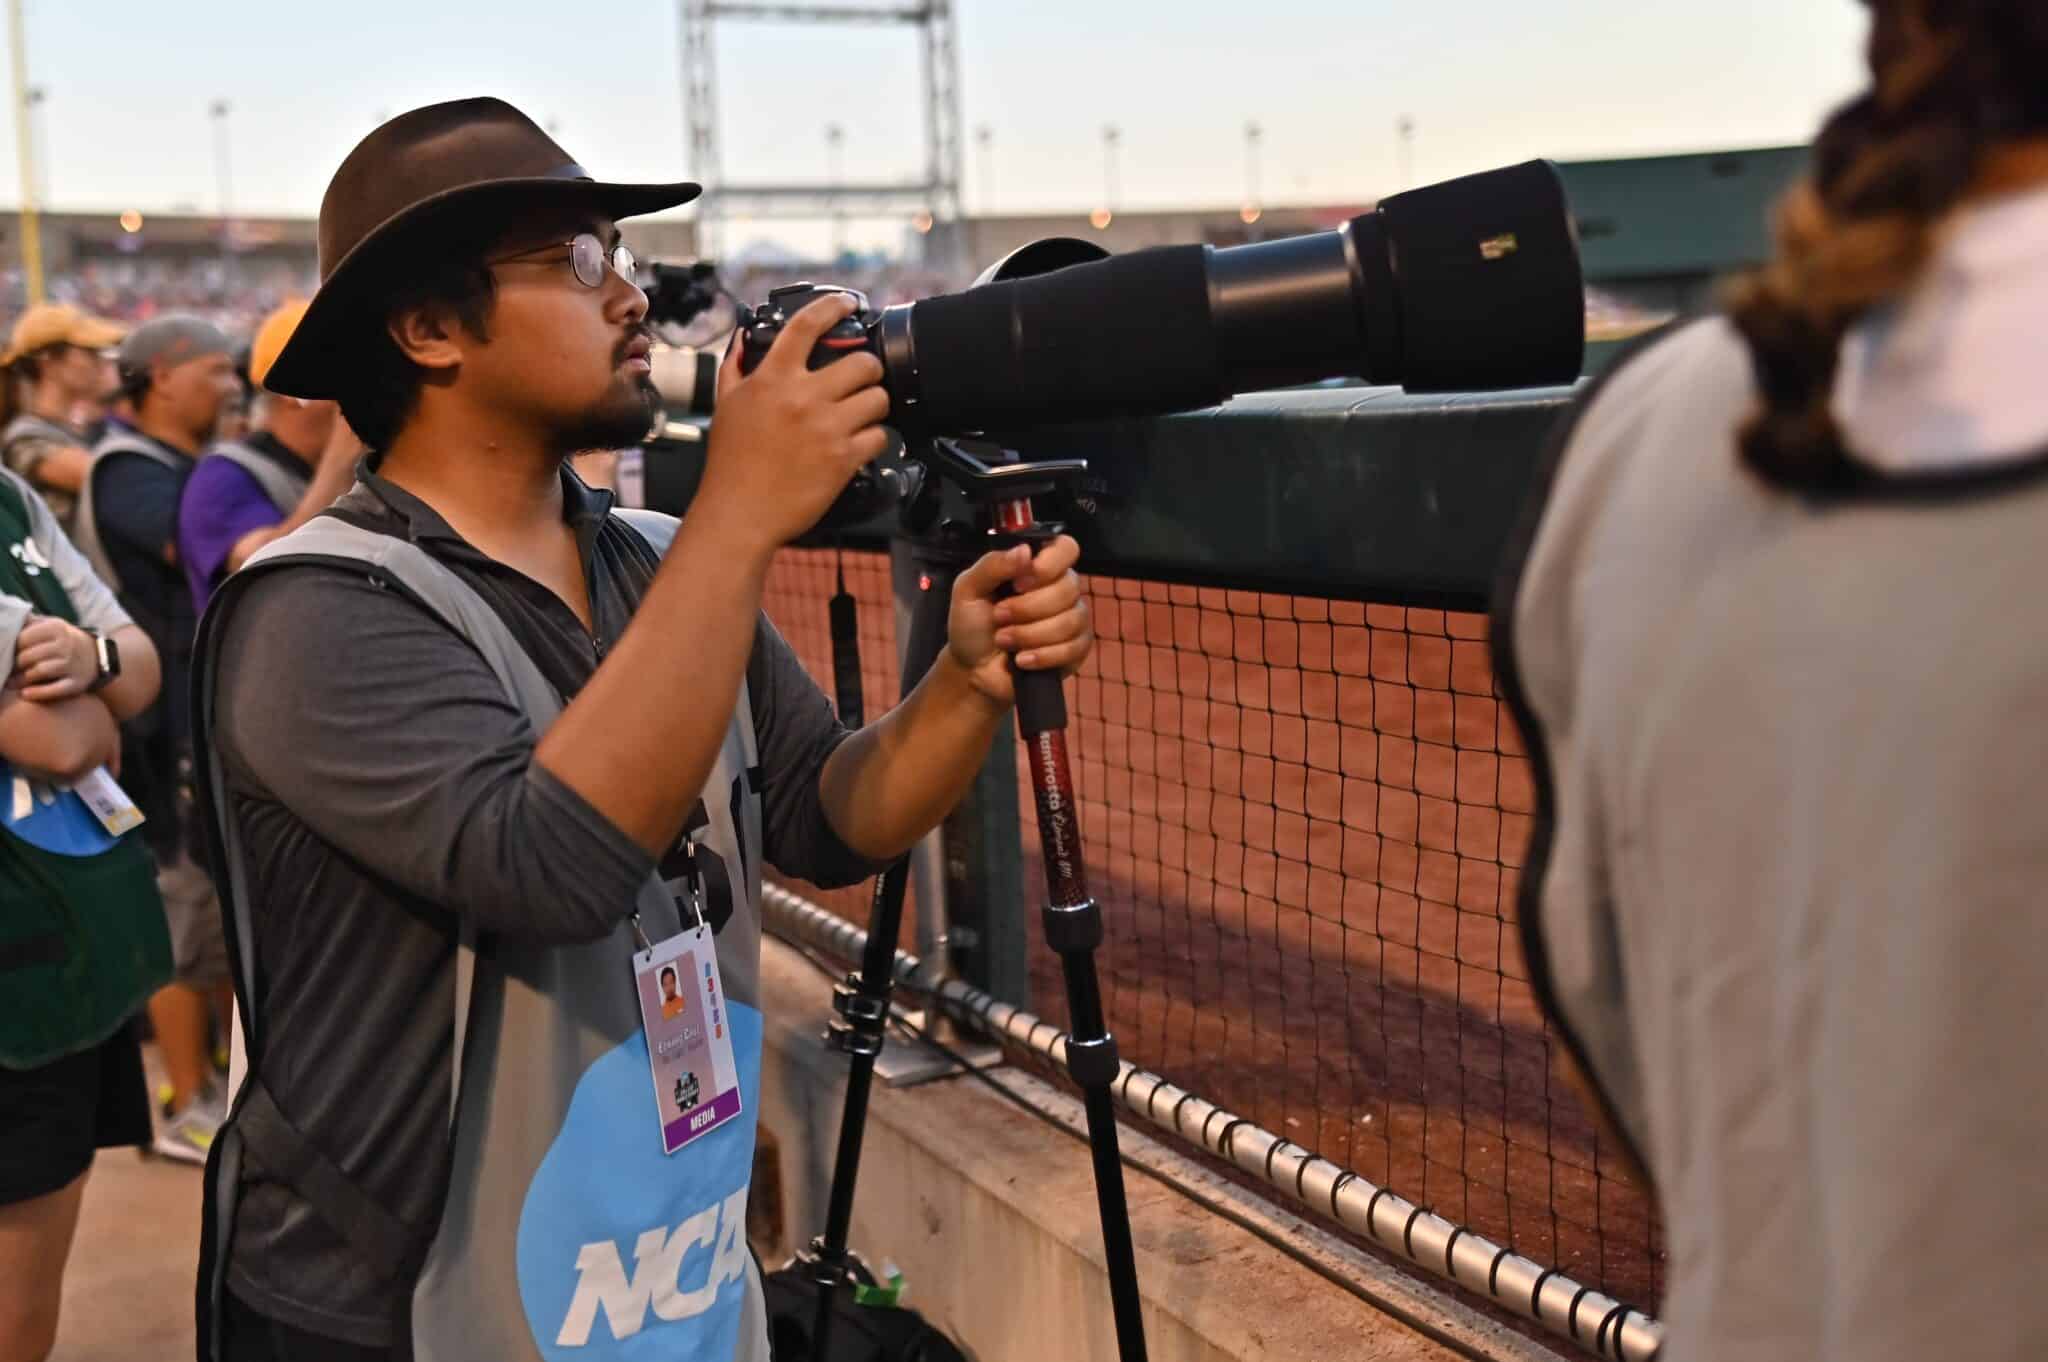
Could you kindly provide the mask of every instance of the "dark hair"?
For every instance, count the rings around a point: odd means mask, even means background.
[[[1749,345],[1760,401],[1740,432],[1740,455],[1746,466],[1778,484],[1813,489],[1841,486],[1857,473],[1829,408],[1843,335],[1860,317],[1911,288],[1933,252],[1940,226],[1978,177],[1990,149],[2048,128],[2048,5],[2038,0],[1871,0],[1870,89],[1833,114],[1817,137],[1810,172],[1778,203],[1775,258],[1735,284],[1729,296],[1731,318]]]
[[[679,975],[676,969],[672,966],[664,966],[657,977],[676,980],[679,986]]]
[[[357,319],[355,343],[348,347],[350,372],[338,402],[349,428],[371,449],[385,450],[414,413],[427,371],[406,357],[390,334],[389,321],[397,315],[424,307],[443,309],[477,337],[488,340],[488,325],[495,299],[494,279],[483,261],[487,243],[472,236],[465,239],[429,238],[409,248],[417,258],[432,261],[381,292],[374,309],[365,310]]]
[[[0,368],[0,429],[5,427],[26,408],[23,391],[40,381],[44,364],[72,348],[69,343],[60,341],[19,356]]]
[[[22,390],[33,385],[37,374],[30,366],[30,356],[22,356],[9,363],[0,364],[0,428],[5,428],[25,407]]]
[[[31,383],[39,381],[42,376],[42,368],[46,362],[58,358],[73,347],[67,342],[59,341],[19,356],[9,366],[15,374]]]

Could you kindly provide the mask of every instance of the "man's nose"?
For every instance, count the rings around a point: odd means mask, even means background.
[[[614,268],[607,267],[607,316],[631,325],[639,324],[647,314],[649,304],[646,293]]]

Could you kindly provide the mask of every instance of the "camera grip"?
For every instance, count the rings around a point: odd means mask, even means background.
[[[1062,678],[1056,670],[1016,670],[1014,676],[1017,721],[1020,732],[1027,739],[1046,733],[1064,730],[1068,722]]]

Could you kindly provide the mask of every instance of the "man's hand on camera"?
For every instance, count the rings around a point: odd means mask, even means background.
[[[986,555],[955,580],[949,616],[949,652],[978,692],[1000,704],[1014,704],[1015,693],[1011,662],[1021,671],[1047,670],[1066,677],[1078,671],[1092,650],[1094,639],[1088,604],[1074,568],[1080,554],[1076,541],[1064,534],[1041,546],[1034,559],[1024,546]],[[1008,585],[1017,593],[999,600],[997,594]]]
[[[855,309],[852,300],[836,295],[806,306],[789,321],[752,375],[739,373],[739,344],[735,341],[722,364],[699,504],[716,508],[724,530],[753,540],[753,547],[770,552],[812,528],[863,464],[885,452],[887,437],[881,425],[890,410],[880,362],[870,353],[857,353],[814,371],[806,367],[810,353],[823,334]]]

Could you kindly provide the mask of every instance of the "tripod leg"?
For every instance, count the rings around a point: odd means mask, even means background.
[[[1110,1087],[1121,1070],[1117,1047],[1104,1018],[1094,953],[1104,937],[1101,912],[1087,892],[1079,828],[1065,739],[1066,708],[1059,678],[1050,673],[1018,673],[1018,722],[1029,750],[1050,901],[1043,914],[1049,944],[1061,960],[1070,1013],[1068,1067],[1083,1094],[1119,1353],[1122,1362],[1145,1362],[1146,1346],[1117,1127]]]
[[[811,1335],[814,1362],[825,1362],[832,1324],[834,1297],[849,1279],[848,1239],[876,1058],[882,1047],[894,977],[894,961],[909,873],[909,858],[893,862],[877,880],[860,976],[836,988],[834,1005],[840,1016],[832,1025],[832,1041],[851,1058],[824,1232],[811,1248],[819,1292]],[[944,649],[954,569],[934,566],[923,575],[921,592],[913,607],[903,672],[903,693],[909,694]]]

